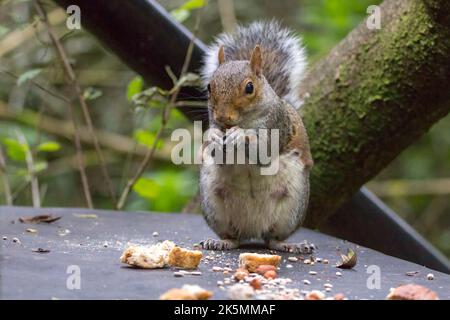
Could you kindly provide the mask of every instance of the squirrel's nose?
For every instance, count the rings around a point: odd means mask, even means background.
[[[215,120],[220,123],[226,123],[230,121],[231,119],[232,118],[228,115],[224,114],[218,114],[220,115],[216,115]]]

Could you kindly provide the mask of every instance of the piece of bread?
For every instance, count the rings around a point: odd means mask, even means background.
[[[281,260],[281,256],[277,255],[262,254],[252,253],[242,253],[239,257],[239,263],[241,268],[245,268],[250,272],[256,272],[257,268],[262,265],[272,265],[276,267],[278,266]]]
[[[141,246],[130,246],[125,250],[120,258],[121,262],[126,263],[132,266],[139,268],[153,269],[156,268],[163,268],[167,263],[169,254],[176,245],[171,241],[166,240],[166,241],[153,245],[149,247]]]
[[[392,288],[386,299],[391,300],[439,300],[438,295],[433,291],[425,287],[419,285],[411,284],[406,284],[396,288]]]
[[[195,250],[190,250],[182,248],[175,246],[170,252],[168,258],[168,264],[171,266],[184,269],[196,269],[200,262],[203,255],[201,251]]]
[[[160,300],[206,300],[212,297],[213,292],[206,290],[201,287],[197,285],[182,285],[184,286],[180,289],[177,288],[171,289],[162,295],[160,296]]]

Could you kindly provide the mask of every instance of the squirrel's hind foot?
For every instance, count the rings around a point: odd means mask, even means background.
[[[290,243],[275,241],[269,241],[268,244],[269,249],[275,250],[277,251],[295,253],[308,254],[312,254],[317,248],[315,245],[306,241],[299,243]]]
[[[229,250],[234,249],[239,247],[239,241],[235,240],[228,239],[222,240],[212,239],[208,239],[199,243],[201,245],[203,249],[208,250],[217,250],[215,251]]]

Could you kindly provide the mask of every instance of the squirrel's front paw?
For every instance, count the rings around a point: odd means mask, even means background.
[[[239,242],[236,240],[232,240],[228,239],[224,240],[210,239],[200,242],[200,244],[204,250],[214,250],[218,251],[225,250],[229,250],[237,248],[239,246]]]

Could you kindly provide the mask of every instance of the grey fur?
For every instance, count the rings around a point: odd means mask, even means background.
[[[299,89],[306,67],[306,57],[305,50],[302,45],[300,37],[295,35],[291,30],[283,27],[276,21],[268,22],[255,22],[247,26],[239,26],[233,34],[223,33],[217,37],[215,43],[208,47],[204,60],[204,64],[201,73],[204,85],[208,84],[214,72],[218,67],[218,52],[221,45],[225,47],[225,60],[249,60],[254,47],[258,44],[261,46],[264,64],[262,72],[277,95],[287,101],[297,109],[301,106],[302,102],[299,96]]]

